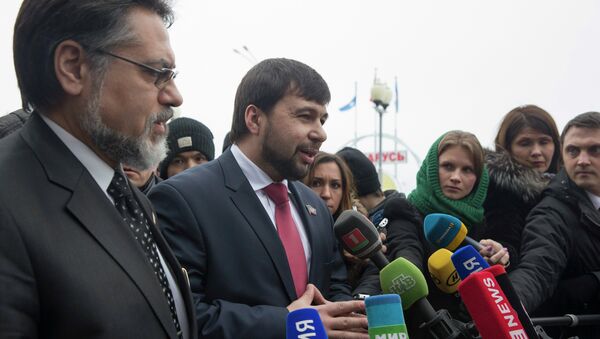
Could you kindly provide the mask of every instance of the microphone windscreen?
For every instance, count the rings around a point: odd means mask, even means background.
[[[424,231],[426,239],[435,246],[439,248],[445,248],[452,251],[456,249],[463,241],[468,233],[465,225],[457,218],[448,214],[434,213],[426,216],[424,220]]]
[[[451,259],[457,272],[461,279],[465,279],[469,275],[474,272],[477,272],[490,267],[488,263],[485,260],[473,246],[467,245],[457,250],[452,254]]]
[[[344,210],[337,219],[334,225],[334,231],[338,239],[346,251],[362,259],[368,258],[376,252],[381,251],[382,245],[378,232],[373,224],[362,214],[353,210]]]
[[[399,257],[390,263],[380,271],[380,280],[382,291],[385,293],[399,294],[403,301],[402,305],[405,310],[411,307],[419,299],[427,297],[428,293],[428,288],[425,278],[419,269],[413,264],[405,258]]]
[[[472,273],[461,282],[458,289],[462,299],[478,330],[482,338],[514,339],[515,338],[528,338],[514,308],[510,304],[492,273],[485,271],[481,271]]]
[[[408,333],[406,327],[402,308],[402,304],[400,296],[396,294],[385,294],[381,295],[373,296],[365,298],[365,304],[368,322],[368,331],[370,338],[408,338]]]
[[[299,339],[303,338],[326,339],[328,338],[321,319],[316,309],[312,308],[302,308],[291,312],[288,314],[286,322],[286,339]]]
[[[435,285],[443,292],[449,294],[455,293],[461,280],[451,260],[452,252],[444,248],[442,248],[433,253],[428,260],[428,269],[431,277]]]

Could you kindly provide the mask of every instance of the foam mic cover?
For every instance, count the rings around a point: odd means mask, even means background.
[[[459,248],[455,253],[451,255],[451,259],[457,272],[461,279],[464,279],[472,273],[480,271],[485,269],[489,267],[489,264],[485,260],[473,246],[469,245]]]
[[[365,303],[368,322],[368,331],[370,339],[383,338],[389,338],[408,339],[408,334],[405,323],[402,307],[401,298],[396,294],[384,294],[382,295],[373,296],[365,298]]]
[[[458,285],[461,279],[458,274],[451,259],[452,254],[449,250],[442,248],[433,253],[428,260],[428,267],[429,273],[435,285],[443,292],[448,294],[452,294],[457,292]]]
[[[380,282],[383,293],[392,293],[400,295],[403,301],[402,305],[405,310],[409,308],[418,300],[427,297],[428,293],[428,289],[426,281],[420,270],[413,264],[405,258],[399,257],[383,268],[380,272]]]
[[[322,322],[317,310],[313,308],[303,308],[291,312],[288,314],[286,322],[286,339],[299,339],[303,338],[326,339],[328,338]]]
[[[539,338],[531,319],[516,292],[508,276],[505,269],[502,265],[493,265],[485,270],[492,274],[505,294],[507,299],[517,313],[518,317],[526,332],[529,338]]]
[[[381,269],[389,263],[385,255],[381,252],[382,244],[379,234],[375,227],[366,216],[356,211],[352,210],[344,210],[337,219],[334,225],[334,231],[343,248],[351,254],[363,259],[371,259],[376,266]]]
[[[467,236],[467,227],[457,218],[448,214],[434,213],[426,216],[424,220],[424,231],[426,239],[435,246],[439,248],[445,248],[449,250],[454,251],[463,241],[473,246],[478,249],[482,249],[482,245],[478,243],[478,242]]]
[[[472,273],[461,282],[458,288],[460,295],[482,338],[508,339],[523,338],[529,338],[526,333],[520,321],[516,312],[507,299],[501,288],[491,272],[483,271]]]

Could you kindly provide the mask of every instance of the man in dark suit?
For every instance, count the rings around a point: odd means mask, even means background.
[[[173,81],[174,56],[170,46],[166,26],[173,20],[169,5],[159,0],[134,1],[74,0],[24,0],[15,25],[14,48],[15,67],[23,101],[33,112],[23,128],[0,141],[0,338],[196,338],[196,333],[190,290],[184,273],[157,228],[156,219],[148,200],[125,179],[120,163],[128,163],[144,169],[165,155],[166,122],[172,115],[172,106],[180,106],[182,99]]]
[[[314,307],[318,310],[330,338],[369,338],[365,332],[367,320],[353,312],[365,310],[363,301],[342,301],[351,299],[345,271],[333,232],[331,215],[321,199],[297,180],[305,176],[326,135],[322,127],[328,115],[325,107],[330,98],[328,86],[319,74],[307,65],[288,59],[268,59],[254,66],[244,77],[237,90],[231,135],[233,145],[215,161],[190,169],[159,184],[148,195],[157,210],[162,231],[184,268],[188,270],[195,302],[200,336],[204,338],[266,338],[279,339],[284,337],[287,312],[304,307]]]

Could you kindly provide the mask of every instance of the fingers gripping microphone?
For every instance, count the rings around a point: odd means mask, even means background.
[[[326,339],[328,338],[322,322],[317,310],[310,308],[303,308],[291,312],[288,314],[286,322],[286,339],[301,339],[305,338],[322,339]]]
[[[432,244],[440,248],[445,248],[451,251],[455,250],[463,241],[479,250],[483,248],[483,246],[473,239],[467,236],[467,227],[457,218],[447,214],[434,213],[426,216],[424,220],[424,231],[426,239]]]
[[[370,259],[380,270],[386,266],[389,262],[383,253],[381,252],[382,244],[379,234],[374,226],[367,217],[356,211],[352,210],[346,210],[341,213],[334,225],[334,231],[338,239],[346,251],[362,259]]]
[[[461,282],[458,288],[460,295],[482,338],[513,339],[524,339],[529,338],[520,322],[516,312],[510,304],[492,273],[485,271],[481,271],[472,273]]]
[[[459,248],[455,253],[451,255],[451,259],[457,272],[461,279],[464,279],[472,273],[480,271],[485,269],[489,267],[489,264],[485,260],[473,246],[469,245]]]
[[[443,292],[449,294],[457,293],[458,285],[461,280],[453,263],[451,260],[452,252],[444,248],[442,248],[433,253],[428,260],[428,267],[429,273],[435,285]]]
[[[405,323],[400,296],[396,294],[385,294],[365,298],[365,303],[368,322],[368,331],[370,339],[387,338],[407,339],[409,338]]]

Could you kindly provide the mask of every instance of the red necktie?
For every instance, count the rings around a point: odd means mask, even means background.
[[[294,283],[298,298],[305,292],[307,283],[307,269],[305,253],[299,233],[295,223],[292,217],[287,188],[284,184],[278,183],[273,183],[262,189],[276,205],[275,214],[275,219],[278,233],[285,250]]]

